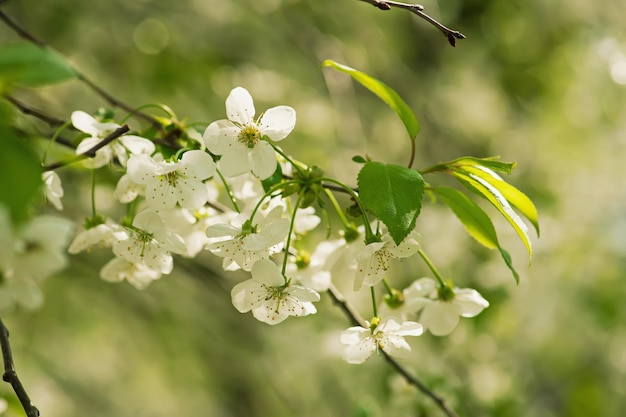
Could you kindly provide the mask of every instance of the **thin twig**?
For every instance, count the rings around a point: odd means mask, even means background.
[[[65,121],[48,115],[43,112],[28,105],[18,100],[11,95],[5,94],[4,98],[8,101],[20,111],[24,114],[32,116],[44,122],[53,127],[57,127],[62,125],[66,123]]]
[[[116,98],[94,83],[82,73],[75,68],[73,68],[76,77],[93,91],[110,104],[115,107],[121,108],[131,114],[147,121],[158,129],[162,129],[161,124],[153,117],[141,111],[135,109],[120,100]],[[0,11],[0,20],[2,21],[14,31],[17,35],[38,46],[45,49],[49,49],[49,46],[44,42],[36,37],[18,24],[1,10]]]
[[[407,10],[417,15],[431,24],[441,31],[448,40],[452,47],[456,47],[456,39],[465,39],[466,37],[461,32],[448,28],[424,12],[424,6],[417,4],[411,4],[385,0],[359,0],[370,4],[383,11],[391,10],[391,8],[397,8]]]
[[[28,417],[38,417],[40,414],[38,409],[33,405],[20,380],[15,370],[9,339],[9,332],[0,318],[0,343],[2,354],[4,367],[3,380],[11,385],[22,406]]]
[[[130,130],[129,126],[125,124],[111,133],[101,141],[86,151],[67,161],[62,161],[46,165],[42,168],[46,171],[54,170],[67,165],[77,162],[86,158],[95,156],[96,152],[114,140],[126,133]]]
[[[436,394],[431,390],[422,382],[416,377],[412,375],[394,359],[381,349],[380,351],[385,359],[398,373],[402,375],[409,384],[415,387],[424,394],[433,400],[440,409],[449,417],[459,417],[446,403],[444,399]],[[337,288],[331,284],[327,292],[328,292],[333,300],[344,312],[352,324],[367,328],[365,321],[353,307],[349,303]]]

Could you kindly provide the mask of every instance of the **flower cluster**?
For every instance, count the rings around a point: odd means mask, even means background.
[[[304,237],[322,223],[314,203],[324,209],[321,170],[292,160],[276,145],[294,130],[296,119],[295,110],[287,106],[272,107],[256,119],[254,103],[247,90],[237,86],[226,99],[226,119],[211,122],[202,134],[187,130],[186,145],[173,154],[150,140],[134,134],[111,136],[121,126],[110,120],[97,119],[83,112],[74,112],[71,117],[74,127],[88,136],[78,144],[77,153],[85,154],[84,165],[90,169],[112,166],[121,173],[113,196],[127,207],[127,216],[118,222],[94,212],[71,242],[67,251],[73,255],[96,247],[110,249],[113,257],[101,268],[100,277],[109,282],[126,281],[141,290],[174,270],[174,255],[193,257],[204,251],[222,259],[222,268],[227,271],[242,270],[251,277],[233,286],[231,296],[234,307],[242,313],[250,312],[259,321],[275,326],[288,318],[314,314],[321,292],[346,281],[356,292],[367,286],[374,298],[374,288],[382,282],[391,295],[366,326],[351,327],[341,334],[344,359],[350,363],[361,363],[378,350],[390,355],[401,355],[411,350],[404,337],[421,335],[426,329],[436,336],[450,333],[462,317],[473,317],[489,305],[475,290],[457,288],[440,280],[420,279],[403,291],[393,290],[388,280],[388,274],[395,264],[422,252],[417,231],[412,231],[398,243],[379,220],[371,224],[364,214],[362,226],[355,226],[331,198],[343,225],[343,234],[340,239],[321,241],[310,254]],[[40,256],[47,256],[47,270],[27,273],[20,282],[35,282],[62,267],[58,254],[60,246],[49,247],[50,239],[37,244]],[[58,210],[62,210],[63,187],[55,171],[43,173],[45,196]],[[15,282],[19,256],[2,254],[0,271],[5,283]],[[67,237],[67,229],[55,230],[45,219],[34,225]],[[6,232],[0,239],[15,248],[14,237]],[[29,299],[16,297],[22,304],[34,304],[32,291]],[[35,236],[27,229],[25,236]],[[11,294],[25,293],[16,289]]]

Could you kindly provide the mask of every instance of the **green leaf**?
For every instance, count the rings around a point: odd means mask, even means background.
[[[462,185],[486,199],[495,206],[497,210],[501,213],[514,229],[524,244],[531,259],[532,255],[532,248],[527,227],[519,216],[515,212],[507,200],[500,191],[487,181],[474,173],[460,170],[452,173]]]
[[[4,179],[0,196],[0,204],[4,204],[10,211],[14,220],[21,221],[27,219],[29,214],[29,207],[33,202],[39,191],[42,184],[42,170],[41,165],[35,153],[22,139],[18,138],[12,130],[8,128],[4,120],[0,120],[0,138],[2,138],[2,152],[0,152],[0,176]]]
[[[382,100],[394,110],[403,122],[411,140],[414,140],[420,129],[419,122],[410,108],[400,96],[393,89],[382,82],[372,77],[367,74],[344,65],[335,62],[331,60],[325,60],[322,64],[323,67],[330,67],[338,71],[348,74],[355,80],[368,89]]]
[[[422,199],[424,192],[424,181],[421,175],[417,172],[408,168],[400,166],[375,162],[367,162],[362,168],[358,175],[359,196],[363,207],[376,215],[387,227],[396,244],[400,244],[405,237],[413,230],[417,218],[421,209]]]
[[[490,249],[498,249],[502,256],[507,266],[511,271],[515,279],[519,284],[519,276],[517,272],[514,268],[509,254],[500,246],[495,229],[491,220],[487,214],[474,202],[461,192],[452,188],[440,187],[431,189],[439,198],[443,202],[454,212],[456,216],[462,223],[469,234],[477,241],[484,246]]]
[[[15,83],[30,87],[37,87],[49,84],[52,84],[76,77],[76,72],[64,59],[52,50],[47,48],[43,48],[27,42],[5,44],[0,49],[0,88]]]
[[[269,191],[273,186],[281,182],[283,178],[283,174],[282,170],[281,165],[277,163],[276,165],[276,169],[273,174],[269,177],[261,181],[262,185],[263,188],[265,192]]]
[[[467,167],[483,166],[499,172],[510,174],[512,170],[516,166],[516,162],[505,162],[499,161],[499,156],[495,156],[486,158],[480,158],[465,156],[446,162],[440,163],[425,170],[423,172],[427,173],[432,172],[450,170],[463,169]]]
[[[502,179],[500,176],[485,166],[476,166],[470,167],[466,166],[464,169],[465,172],[471,173],[485,180],[499,191],[506,199],[513,206],[525,217],[531,222],[538,236],[540,235],[540,231],[538,219],[538,213],[536,208],[530,199],[526,195],[516,188]]]
[[[469,234],[477,241],[484,246],[490,249],[494,249],[499,246],[496,232],[492,222],[488,215],[474,202],[461,192],[451,188],[441,187],[433,188],[433,192],[438,196],[438,198],[448,206],[462,223]]]

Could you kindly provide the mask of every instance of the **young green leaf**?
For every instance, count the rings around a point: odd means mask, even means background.
[[[422,176],[417,172],[408,168],[400,166],[375,162],[367,162],[362,168],[358,176],[359,194],[362,206],[376,215],[387,227],[396,244],[400,244],[405,237],[413,230],[418,215],[421,209],[422,199],[424,192],[424,182]]]
[[[402,98],[398,95],[396,91],[382,82],[372,77],[365,73],[344,65],[335,62],[331,60],[325,60],[322,64],[323,67],[330,67],[338,71],[348,74],[355,80],[368,89],[382,100],[394,110],[403,122],[411,140],[414,140],[418,133],[420,128],[419,123],[417,119],[412,111]]]
[[[519,282],[519,276],[512,264],[509,254],[500,246],[495,229],[491,220],[487,214],[474,202],[464,194],[457,190],[451,188],[441,187],[437,187],[432,190],[444,204],[445,203],[455,214],[462,223],[469,234],[477,241],[487,248],[499,250],[507,266],[511,271],[516,281]]]
[[[486,158],[480,158],[465,156],[446,162],[440,163],[424,170],[421,172],[426,173],[441,171],[463,169],[466,167],[479,166],[483,166],[499,172],[510,174],[512,170],[516,166],[516,162],[505,162],[499,161],[499,157],[495,156]]]
[[[37,87],[45,85],[57,83],[72,78],[76,77],[76,72],[65,60],[51,49],[39,47],[31,43],[23,42],[3,45],[0,49],[0,85],[3,89],[5,85],[18,84],[30,87]]]
[[[539,236],[540,232],[538,220],[538,213],[536,208],[530,199],[526,195],[516,188],[502,179],[500,176],[485,166],[467,166],[464,168],[465,172],[471,173],[481,178],[497,189],[506,199],[513,206],[525,217],[530,221]]]
[[[532,248],[527,227],[521,219],[515,212],[507,200],[498,189],[493,186],[489,182],[473,173],[460,170],[452,173],[462,185],[488,200],[501,213],[514,229],[524,244],[529,254],[529,258],[532,257]]]

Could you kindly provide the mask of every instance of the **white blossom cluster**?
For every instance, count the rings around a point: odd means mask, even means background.
[[[312,206],[299,207],[293,195],[281,198],[263,188],[261,181],[271,177],[281,165],[284,173],[293,169],[275,144],[288,136],[296,125],[296,112],[289,106],[270,108],[257,119],[253,100],[246,89],[239,87],[232,90],[226,101],[227,118],[209,124],[202,137],[195,137],[197,148],[181,151],[172,157],[160,153],[151,140],[133,135],[122,135],[98,149],[94,156],[83,161],[85,168],[97,169],[117,161],[124,171],[113,194],[119,202],[134,208],[130,221],[121,223],[95,215],[73,238],[67,252],[74,254],[96,247],[111,249],[112,257],[100,271],[101,279],[112,282],[126,281],[140,290],[173,271],[173,254],[192,258],[205,249],[222,259],[226,271],[241,270],[250,272],[250,279],[235,285],[231,292],[233,306],[240,312],[251,312],[256,319],[269,324],[280,323],[290,316],[304,316],[316,313],[314,303],[320,300],[319,293],[328,290],[334,277],[345,277],[348,270],[355,291],[376,286],[384,279],[395,261],[414,256],[420,249],[417,232],[412,232],[398,245],[379,223],[376,238],[366,242],[362,237],[355,239],[343,238],[321,242],[310,255],[293,243],[322,222]],[[395,356],[411,350],[404,336],[418,336],[426,329],[436,336],[452,332],[461,317],[473,317],[489,305],[475,290],[447,286],[447,292],[433,279],[421,278],[404,290],[400,302],[392,308],[382,302],[377,315],[364,327],[352,327],[341,333],[345,361],[360,364],[378,349]],[[63,254],[71,229],[67,221],[45,217],[37,218],[21,231],[10,231],[6,214],[0,210],[0,242],[13,250],[0,253],[0,306],[13,302],[34,306],[42,300],[36,284],[64,266],[67,261]],[[86,113],[78,111],[72,114],[71,121],[75,128],[88,136],[75,149],[78,154],[86,153],[121,126],[115,123],[99,121]],[[62,210],[63,189],[58,175],[53,171],[44,173],[45,195],[55,208]],[[228,193],[236,209],[220,210],[211,204]]]

